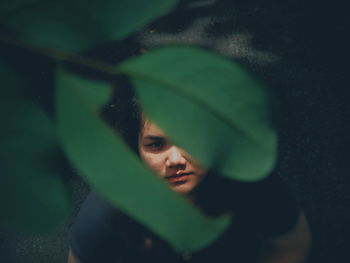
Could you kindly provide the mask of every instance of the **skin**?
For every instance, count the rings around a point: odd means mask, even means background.
[[[67,261],[69,263],[81,263],[81,261],[79,261],[72,251],[70,248]]]
[[[265,248],[261,251],[260,260],[256,263],[303,263],[307,259],[312,243],[312,238],[309,226],[305,216],[301,211],[297,222],[293,228],[288,232],[278,237],[273,238],[266,240]]]
[[[159,127],[148,119],[144,119],[144,124],[141,129],[139,137],[139,150],[140,156],[146,165],[154,171],[156,175],[166,180],[172,190],[189,198],[193,193],[196,187],[206,175],[206,170],[201,166],[184,150],[173,144]]]

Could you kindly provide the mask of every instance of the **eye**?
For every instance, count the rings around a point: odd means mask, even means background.
[[[151,150],[161,150],[164,146],[164,142],[160,141],[156,141],[158,142],[154,142],[146,144],[145,147]]]

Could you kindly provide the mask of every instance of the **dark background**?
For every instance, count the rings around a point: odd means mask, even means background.
[[[346,5],[340,2],[294,1],[257,1],[184,1],[176,11],[153,24],[130,42],[140,41],[142,47],[146,49],[162,44],[173,43],[187,43],[203,46],[237,60],[273,88],[281,102],[279,121],[281,155],[279,165],[280,172],[289,184],[304,210],[309,221],[313,236],[313,248],[308,262],[349,262],[348,250],[350,246],[350,198],[349,191],[350,185],[347,166],[350,162],[349,156],[350,109],[349,105],[348,64],[347,52],[348,46],[348,17]],[[88,192],[88,188],[72,170],[67,171],[74,190],[75,211],[63,226],[50,235],[41,236],[15,235],[2,230],[0,238],[0,262],[19,263],[66,262],[68,246],[68,231],[80,204]],[[31,96],[50,110],[52,94],[41,83]],[[120,56],[128,48],[115,50],[113,46],[90,53],[107,59]],[[46,83],[50,82],[50,74],[43,69],[39,82]],[[49,64],[52,62],[37,58],[38,63]],[[32,55],[26,55],[30,60]]]

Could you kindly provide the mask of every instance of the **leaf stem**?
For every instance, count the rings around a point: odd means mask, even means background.
[[[36,47],[28,43],[18,39],[0,35],[0,42],[9,44],[30,50],[34,52],[54,59],[58,61],[66,61],[89,67],[98,71],[107,73],[112,75],[121,74],[137,78],[157,84],[161,86],[164,86],[171,90],[188,98],[205,109],[217,118],[225,123],[242,136],[255,143],[267,151],[271,151],[271,149],[267,149],[262,143],[255,139],[251,138],[244,129],[242,129],[228,118],[219,112],[213,107],[211,105],[190,93],[185,91],[177,86],[177,85],[169,82],[162,79],[156,78],[150,75],[135,71],[128,68],[118,67],[98,60],[67,52],[41,47]]]
[[[24,5],[14,9],[10,11],[6,14],[4,16],[0,17],[0,22],[2,22],[11,17],[22,11],[28,10],[29,9],[34,8],[41,5],[41,4],[45,4],[49,2],[57,2],[57,0],[39,0],[37,1],[30,2],[26,4],[24,4]]]
[[[81,65],[86,66],[92,69],[114,75],[120,73],[118,69],[114,65],[98,60],[90,58],[73,53],[66,52],[54,49],[39,47],[34,46],[26,42],[16,38],[7,36],[0,35],[0,42],[8,44],[28,50],[44,56],[63,62],[63,61],[70,62]]]

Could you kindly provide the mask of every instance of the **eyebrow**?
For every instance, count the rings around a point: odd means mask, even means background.
[[[147,136],[145,136],[144,139],[153,140],[165,140],[165,138],[161,136],[149,135]]]

